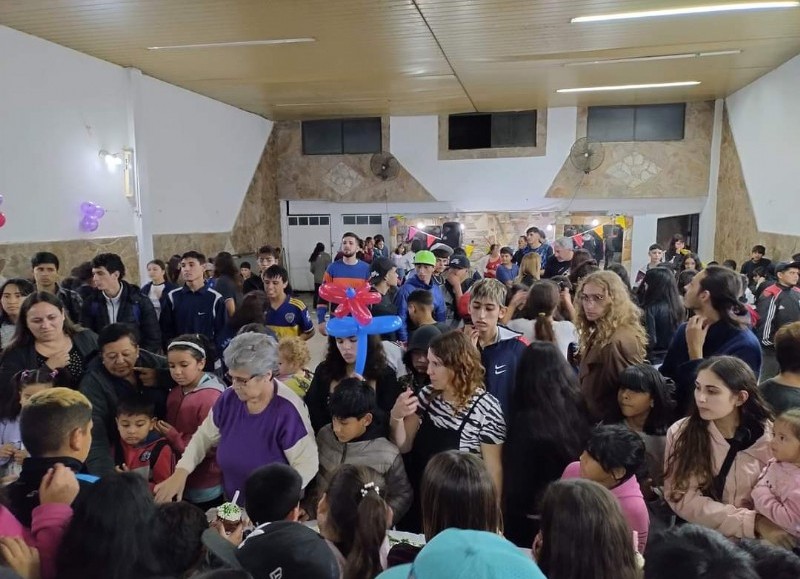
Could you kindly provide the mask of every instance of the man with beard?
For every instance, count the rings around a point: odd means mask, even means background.
[[[356,255],[359,250],[359,240],[357,234],[347,231],[342,238],[340,251],[342,258],[331,263],[328,267],[323,278],[323,284],[330,283],[345,288],[359,288],[370,279],[370,265],[358,259]],[[320,333],[327,336],[325,317],[329,309],[329,304],[319,296],[317,311],[318,326]]]

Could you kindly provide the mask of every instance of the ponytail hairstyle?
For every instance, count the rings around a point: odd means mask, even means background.
[[[708,422],[701,418],[693,397],[688,418],[676,434],[673,450],[666,460],[665,478],[672,478],[672,490],[669,499],[676,502],[681,500],[688,490],[692,479],[696,480],[700,491],[707,496],[712,490],[714,474]],[[738,407],[740,414],[740,428],[744,431],[752,442],[763,434],[766,425],[773,417],[761,394],[756,377],[748,365],[738,358],[730,356],[716,356],[705,360],[698,366],[698,373],[703,370],[709,370],[717,376],[734,395],[745,390],[749,395],[745,403]],[[711,497],[719,501],[721,497]]]
[[[745,327],[740,317],[748,314],[746,307],[739,300],[740,287],[739,274],[727,268],[720,266],[709,266],[704,270],[705,274],[700,283],[701,291],[708,291],[712,307],[719,313],[721,321],[731,327],[740,329]]]
[[[189,353],[196,361],[207,360],[216,360],[216,353],[214,344],[209,338],[201,334],[184,334],[173,339],[168,346],[167,351],[183,351]]]
[[[365,466],[346,464],[337,469],[330,482],[325,494],[329,509],[327,521],[337,539],[337,546],[346,558],[342,579],[372,579],[382,571],[380,552],[390,522],[389,517],[390,510],[385,500],[385,482],[382,476],[373,469]]]
[[[524,318],[535,320],[535,340],[540,341],[555,343],[556,339],[553,324],[553,315],[558,307],[560,299],[559,288],[555,283],[549,280],[535,281],[530,289],[524,309]]]
[[[321,242],[317,242],[315,247],[308,260],[312,264],[317,258],[325,249],[325,245]]]
[[[55,387],[62,387],[73,388],[73,377],[67,368],[53,369],[43,366],[37,369],[18,371],[11,379],[11,389],[2,396],[4,400],[0,404],[0,420],[16,420],[21,414],[21,393],[27,386],[42,385],[50,388]]]

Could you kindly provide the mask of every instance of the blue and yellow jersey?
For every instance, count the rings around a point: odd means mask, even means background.
[[[297,298],[288,296],[283,304],[276,309],[272,309],[268,304],[265,314],[265,325],[275,332],[279,339],[285,337],[295,337],[311,331],[314,329],[313,323],[304,302]]]

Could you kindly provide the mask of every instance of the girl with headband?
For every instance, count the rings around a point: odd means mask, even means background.
[[[178,457],[183,453],[189,441],[226,387],[213,374],[204,372],[204,367],[209,356],[212,360],[216,358],[211,342],[204,335],[180,335],[170,343],[167,350],[167,356],[170,373],[177,386],[171,390],[167,400],[167,421],[159,420],[155,428],[168,440]],[[204,510],[217,506],[223,502],[222,475],[215,459],[215,449],[208,452],[205,459],[188,478],[184,495],[184,499],[199,506]]]

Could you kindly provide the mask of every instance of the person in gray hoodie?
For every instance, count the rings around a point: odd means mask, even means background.
[[[340,382],[331,395],[329,405],[333,421],[321,429],[317,435],[317,443],[319,455],[319,471],[307,502],[306,510],[313,509],[339,466],[345,464],[369,466],[386,479],[386,499],[393,512],[393,522],[400,520],[411,505],[413,494],[399,449],[384,436],[386,426],[374,420],[376,403],[374,390],[365,381],[349,377]]]

